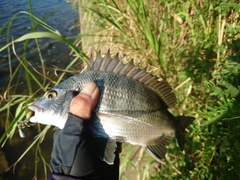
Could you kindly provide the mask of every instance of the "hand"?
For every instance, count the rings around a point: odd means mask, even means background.
[[[88,82],[90,83],[87,83],[81,92],[76,96],[72,99],[70,106],[69,113],[70,113],[84,120],[90,119],[92,110],[93,110],[96,105],[97,104],[100,93],[100,91],[97,85],[93,82]]]
[[[117,180],[119,176],[119,159],[120,147],[118,143],[118,148],[116,151],[116,156],[113,165],[110,165],[103,161],[99,154],[99,149],[98,144],[95,138],[91,135],[87,129],[88,123],[84,123],[82,120],[90,119],[92,112],[98,101],[100,91],[96,84],[91,82],[86,84],[82,91],[76,96],[72,99],[69,110],[70,115],[69,115],[64,128],[62,129],[56,129],[54,136],[54,144],[51,157],[50,166],[51,172],[48,179],[50,180],[61,179],[73,179],[70,177],[74,177],[84,179],[112,179]],[[107,138],[105,144],[107,144]]]

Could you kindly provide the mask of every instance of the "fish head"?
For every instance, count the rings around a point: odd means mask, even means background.
[[[63,128],[66,122],[68,116],[68,112],[71,100],[72,100],[75,91],[71,90],[66,90],[58,88],[53,88],[45,93],[42,97],[32,104],[27,107],[31,110],[34,111],[34,116],[30,118],[30,121],[34,123],[39,123],[47,125],[53,125],[61,129]]]

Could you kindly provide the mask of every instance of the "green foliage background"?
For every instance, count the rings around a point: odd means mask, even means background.
[[[169,147],[165,165],[159,165],[152,159],[146,162],[139,171],[138,179],[240,179],[240,112],[239,94],[240,86],[240,16],[240,4],[235,0],[226,1],[222,0],[212,1],[202,0],[196,1],[192,0],[186,1],[177,0],[173,1],[165,0],[160,1],[128,0],[110,0],[96,0],[91,2],[85,1],[78,1],[82,12],[85,16],[81,21],[82,34],[76,39],[82,42],[83,52],[78,50],[74,45],[52,28],[30,15],[35,24],[48,28],[49,34],[37,34],[31,33],[16,42],[38,37],[48,37],[56,39],[68,44],[79,57],[87,61],[85,53],[91,48],[95,50],[110,47],[112,52],[120,51],[130,57],[134,57],[135,62],[141,62],[140,66],[148,66],[148,70],[158,76],[164,76],[175,89],[178,100],[178,107],[171,112],[177,115],[190,115],[196,117],[195,122],[188,128],[186,137],[187,141],[184,154],[180,153],[174,141]],[[12,129],[16,128],[16,122],[22,120],[19,114],[13,122],[10,122],[5,134],[1,138],[1,142],[6,141],[10,136]],[[33,100],[33,92],[29,86],[30,95],[24,99],[23,107]],[[8,93],[8,97],[14,104],[18,103],[20,98]],[[27,76],[36,77],[32,72],[26,70],[31,67],[24,67],[25,60],[20,63],[26,71]],[[66,69],[73,68],[78,64],[77,57]],[[10,113],[9,107],[5,106],[0,111]],[[44,80],[35,79],[36,84],[43,84],[38,82],[49,80],[46,76]],[[63,72],[58,80],[50,85],[57,84],[66,72]],[[137,168],[136,162],[132,161],[130,166]],[[151,168],[155,168],[153,172],[147,173]],[[40,87],[45,90],[49,84],[45,83],[46,87]],[[127,179],[127,176],[121,176],[121,179]],[[126,166],[125,160],[121,162]]]
[[[196,120],[194,124],[189,127],[188,139],[184,156],[179,155],[176,145],[170,146],[168,153],[167,165],[161,166],[151,178],[160,179],[233,179],[240,178],[239,172],[240,168],[239,162],[240,158],[240,118],[239,114],[240,106],[239,102],[240,76],[240,24],[239,20],[240,4],[236,1],[209,1],[205,0],[199,1],[146,1],[142,0],[112,1],[95,1],[95,5],[90,5],[90,11],[96,15],[95,23],[106,29],[114,28],[111,35],[113,42],[120,44],[124,50],[137,54],[137,58],[142,62],[146,61],[152,71],[158,74],[163,74],[175,88],[179,103],[178,109],[174,111],[177,114],[186,114],[195,116]]]

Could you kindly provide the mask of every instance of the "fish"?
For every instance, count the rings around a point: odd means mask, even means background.
[[[142,146],[154,159],[161,163],[167,151],[167,147],[175,136],[180,150],[184,150],[185,139],[184,130],[192,123],[195,118],[188,116],[183,116],[175,117],[169,112],[168,108],[174,108],[177,103],[176,97],[172,88],[164,78],[159,79],[146,71],[146,69],[139,69],[132,60],[124,65],[118,53],[112,57],[109,49],[103,57],[100,50],[97,54],[96,58],[91,55],[88,65],[87,71],[70,77],[45,93],[42,97],[32,104],[27,107],[34,112],[34,116],[30,118],[31,122],[36,123],[36,122],[47,125],[52,125],[62,129],[64,126],[68,117],[68,111],[74,93],[80,92],[88,82],[95,82],[100,90],[100,96],[97,104],[92,114],[91,120],[86,124],[86,128],[99,145],[99,157],[109,164],[113,164],[115,156],[116,146],[117,142],[121,143],[125,143]],[[105,147],[100,146],[104,139],[107,143]]]

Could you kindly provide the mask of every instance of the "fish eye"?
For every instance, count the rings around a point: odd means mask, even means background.
[[[48,100],[52,100],[56,98],[57,94],[57,92],[55,91],[49,91],[46,95],[46,99]]]
[[[72,94],[73,94],[73,97],[77,96],[80,92],[80,91],[81,90],[77,89],[75,90],[74,90]]]

